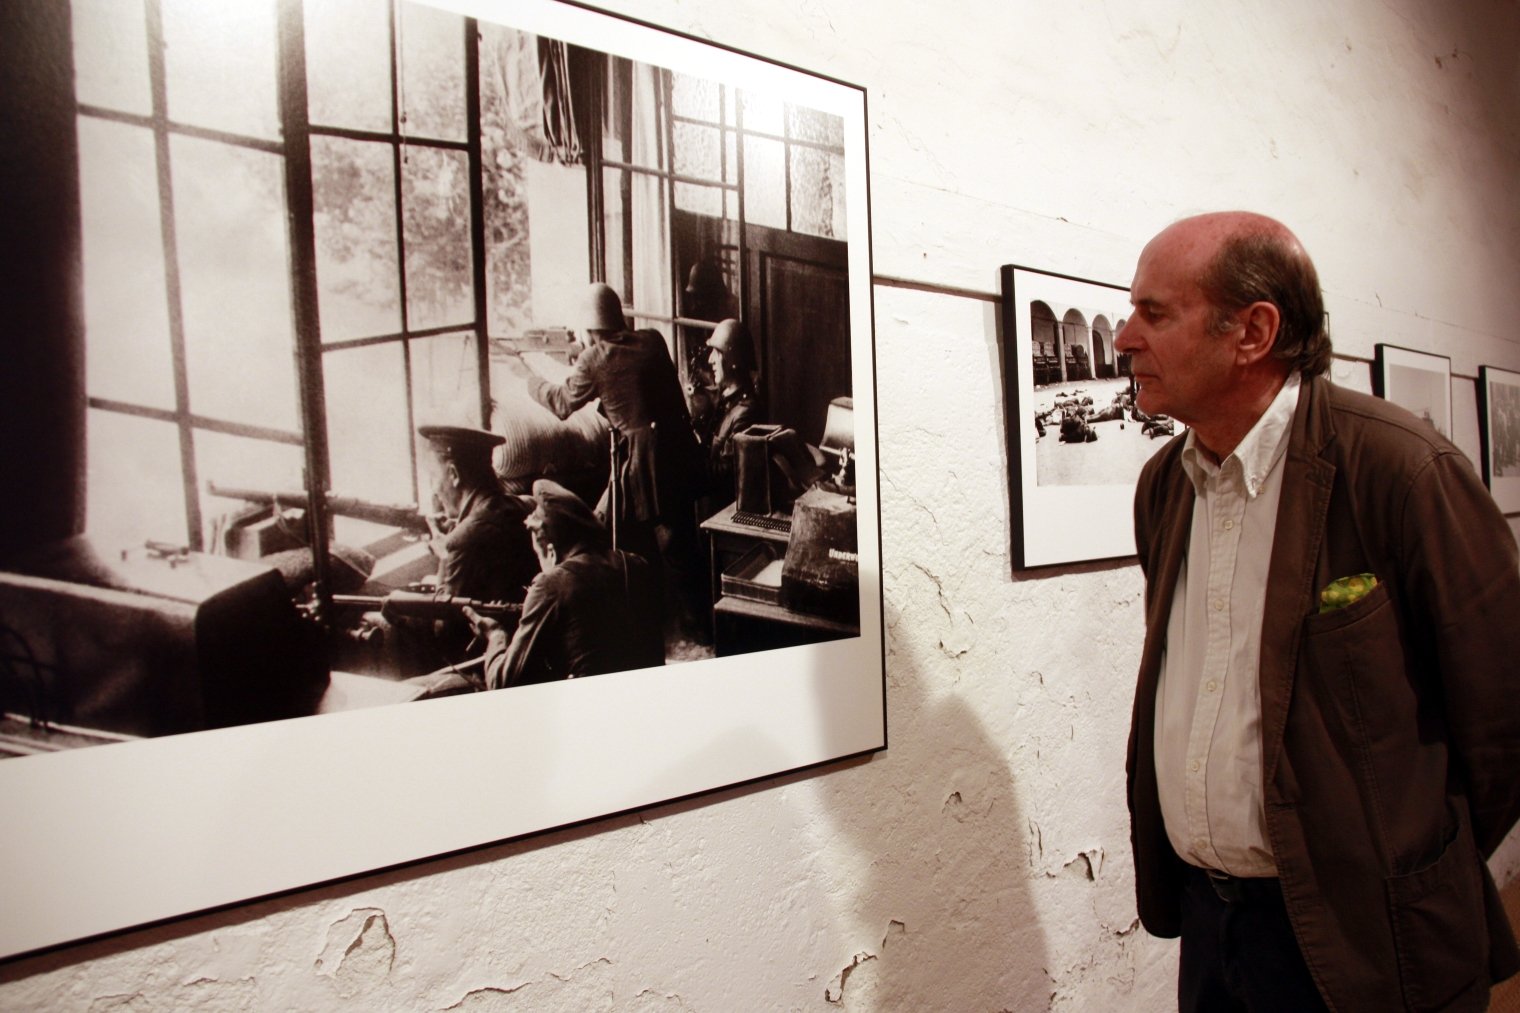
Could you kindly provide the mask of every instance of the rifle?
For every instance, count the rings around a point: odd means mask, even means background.
[[[332,595],[334,608],[362,608],[372,611],[378,609],[386,620],[407,619],[425,621],[449,620],[461,617],[462,609],[468,607],[484,618],[506,623],[515,623],[522,614],[522,604],[495,601],[490,602],[458,596],[397,590],[383,597],[366,595]]]
[[[416,504],[389,504],[372,502],[355,497],[327,493],[325,502],[330,513],[404,529],[421,534],[430,534],[429,515],[423,513]],[[307,490],[268,490],[220,486],[211,481],[208,491],[212,496],[236,499],[271,507],[279,505],[305,505],[308,499]]]

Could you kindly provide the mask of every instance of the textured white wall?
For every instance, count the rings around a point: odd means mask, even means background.
[[[1244,206],[1283,217],[1302,236],[1321,267],[1340,351],[1366,357],[1380,340],[1447,353],[1462,375],[1485,363],[1520,370],[1520,194],[1520,6],[1512,0],[1374,0],[1210,3],[1005,0],[933,5],[889,0],[615,0],[615,10],[868,86],[881,433],[891,749],[866,761],[169,925],[0,966],[0,1009],[894,1010],[1157,1010],[1171,1005],[1176,949],[1136,928],[1123,793],[1123,746],[1141,627],[1139,570],[1122,562],[1010,574],[1001,383],[992,292],[1004,261],[1125,283],[1142,242],[1178,214]],[[1520,870],[1520,841],[1495,863],[1504,879]]]

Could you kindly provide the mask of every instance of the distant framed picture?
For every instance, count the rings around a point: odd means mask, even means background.
[[[1484,479],[1500,508],[1507,513],[1520,513],[1520,373],[1486,365],[1480,367],[1478,389],[1482,470]]]
[[[1128,290],[1124,287],[1010,264],[1001,269],[1005,390],[1010,483],[1010,527],[1014,568],[1027,568],[1133,555],[1132,498],[1142,464],[1181,426],[1166,417],[1149,418],[1136,409],[1128,358],[1115,352],[1115,339],[1129,317]]]
[[[1373,376],[1375,394],[1405,408],[1426,421],[1444,437],[1450,439],[1452,435],[1451,384],[1450,358],[1444,356],[1422,352],[1380,342],[1376,347]]]
[[[0,558],[0,808],[9,814],[0,849],[0,959],[682,799],[886,748],[885,666],[864,89],[575,3],[546,0],[355,0],[341,4],[245,0],[236,4],[32,3],[7,23],[7,53],[28,55],[0,104],[26,134],[6,172],[30,224],[0,257],[11,280],[25,260],[43,261],[47,287],[76,296],[84,320],[51,321],[16,417],[77,403],[78,478],[38,481],[41,517],[80,517],[81,531],[38,539],[41,563]],[[487,525],[529,535],[494,511],[468,540],[418,534],[430,501],[463,534],[465,506],[438,497],[466,468],[417,444],[421,422],[491,429],[503,446],[492,476],[475,469],[469,501],[488,505],[551,474],[590,506],[607,487],[610,452],[676,456],[684,478],[696,468],[697,434],[658,422],[671,441],[614,442],[590,404],[563,422],[530,395],[521,361],[569,375],[570,331],[660,335],[675,370],[649,369],[638,398],[706,391],[710,431],[725,420],[718,369],[763,384],[767,428],[797,439],[752,442],[742,519],[736,480],[709,483],[711,505],[671,499],[711,547],[682,585],[692,620],[655,655],[612,651],[663,636],[661,589],[640,598],[633,538],[614,552],[592,520],[574,557],[615,578],[589,592],[597,622],[514,621],[513,645],[549,644],[543,680],[428,700],[413,679],[479,673],[487,663],[459,623],[463,604],[514,606],[506,593],[444,588],[441,565],[469,551]],[[613,288],[627,331],[586,322],[590,282]],[[451,615],[385,616],[418,589]],[[568,550],[516,587],[531,595],[551,569],[570,580]],[[61,240],[45,258],[29,248],[39,232]],[[6,536],[22,531],[10,496]]]

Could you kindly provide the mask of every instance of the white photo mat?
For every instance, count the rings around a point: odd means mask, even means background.
[[[0,761],[0,804],[10,816],[0,842],[1,958],[594,819],[883,748],[886,735],[876,411],[864,90],[631,21],[547,0],[451,0],[440,7],[667,68],[756,89],[844,118],[852,370],[857,467],[860,633],[855,638],[587,679],[73,750]]]

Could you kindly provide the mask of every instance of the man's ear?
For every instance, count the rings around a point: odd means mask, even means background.
[[[1258,300],[1241,311],[1241,330],[1237,339],[1237,361],[1242,365],[1253,364],[1265,358],[1271,353],[1278,335],[1280,323],[1280,310],[1272,303]]]
[[[445,479],[447,484],[451,487],[457,489],[461,487],[462,482],[461,475],[456,463],[450,460],[446,465],[445,472]]]

